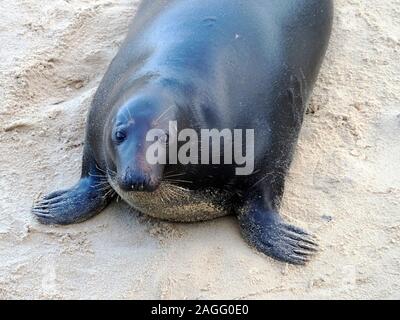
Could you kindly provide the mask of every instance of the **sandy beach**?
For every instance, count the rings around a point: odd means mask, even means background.
[[[288,181],[282,211],[288,221],[309,230],[318,236],[322,250],[311,263],[304,267],[286,265],[259,254],[244,242],[234,217],[229,217],[198,224],[172,224],[151,219],[133,211],[124,202],[112,203],[102,214],[83,224],[65,227],[51,227],[38,224],[30,212],[33,201],[48,192],[71,186],[79,179],[86,115],[92,98],[104,73],[124,38],[131,18],[135,15],[139,2],[135,0],[17,0],[0,2],[0,98],[0,293],[0,299],[254,299],[400,299],[400,0],[337,0],[332,39],[325,62],[309,106],[295,160]]]

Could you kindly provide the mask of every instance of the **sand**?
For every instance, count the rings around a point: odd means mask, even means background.
[[[306,118],[296,158],[289,178],[282,212],[288,220],[318,234],[322,252],[306,267],[289,266],[258,254],[244,243],[234,218],[225,218],[201,224],[172,224],[150,219],[132,211],[123,203],[113,203],[105,212],[84,224],[67,227],[50,227],[39,225],[30,214],[31,203],[42,194],[72,185],[79,178],[86,112],[101,78],[124,37],[130,19],[137,9],[138,1],[82,0],[18,0],[0,2],[0,164],[0,298],[98,299],[174,298],[191,299],[210,298],[253,299],[400,298],[400,54],[400,0],[337,0],[334,31],[328,54],[310,105],[310,111]]]

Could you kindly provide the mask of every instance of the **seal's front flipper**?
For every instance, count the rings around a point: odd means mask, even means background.
[[[242,212],[239,216],[239,220],[243,235],[250,244],[263,253],[278,260],[289,263],[299,265],[305,265],[318,250],[318,246],[315,241],[314,237],[299,228],[285,223],[277,213],[267,211],[263,207],[257,206],[250,206],[249,210]]]
[[[82,178],[75,187],[68,190],[55,192],[47,196],[42,200],[34,205],[32,212],[42,224],[65,225],[79,223],[87,220],[99,213],[106,207],[115,195],[114,191],[108,183],[105,177],[93,174]]]

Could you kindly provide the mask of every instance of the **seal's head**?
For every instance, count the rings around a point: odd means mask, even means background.
[[[168,132],[168,125],[173,114],[174,108],[170,106],[165,106],[165,102],[147,96],[135,98],[125,103],[116,110],[115,114],[110,121],[105,138],[107,142],[108,149],[106,153],[107,163],[109,169],[111,182],[119,191],[124,193],[135,192],[153,192],[158,189],[162,181],[165,164],[150,162],[147,156],[147,149],[156,142],[148,140],[149,132],[156,131],[157,138],[156,143],[160,144],[159,152],[163,152],[167,153],[167,146],[169,137]]]

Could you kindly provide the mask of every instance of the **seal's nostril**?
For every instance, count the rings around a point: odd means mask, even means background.
[[[135,174],[127,174],[123,176],[118,179],[118,185],[121,190],[127,192],[152,192],[156,190],[158,186],[154,184],[151,178],[144,174],[137,174],[133,173]]]

